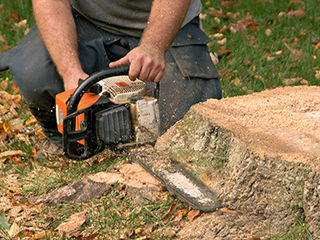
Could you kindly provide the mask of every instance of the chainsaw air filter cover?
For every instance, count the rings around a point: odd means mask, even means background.
[[[106,109],[101,111],[96,114],[96,134],[99,140],[103,142],[108,145],[115,145],[121,142],[127,142],[131,139],[132,133],[132,128],[129,109],[122,105],[118,107],[111,109]]]

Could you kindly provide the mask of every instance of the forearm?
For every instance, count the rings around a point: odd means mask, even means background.
[[[142,80],[157,82],[161,80],[165,70],[165,61],[164,57],[165,53],[175,38],[180,28],[190,4],[190,0],[154,0],[146,29],[144,31],[138,47],[129,52],[126,56],[115,62],[109,64],[110,67],[115,67],[123,65],[130,65],[129,76],[131,80],[135,80],[137,77]]]
[[[151,47],[157,48],[160,52],[164,54],[171,44],[179,30],[186,14],[190,4],[190,0],[154,0],[149,19],[147,26],[140,41],[140,45],[153,46]]]
[[[33,6],[34,14],[39,31],[43,40],[52,59],[56,66],[59,73],[64,80],[65,88],[68,89],[76,86],[79,75],[83,74],[78,54],[77,36],[75,23],[72,14],[69,0],[33,0]]]

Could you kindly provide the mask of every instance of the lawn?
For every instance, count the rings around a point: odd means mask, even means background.
[[[62,239],[55,235],[55,228],[75,212],[81,211],[85,208],[89,209],[88,218],[92,220],[79,239],[92,239],[96,237],[108,235],[117,240],[122,236],[133,238],[140,238],[139,231],[151,228],[155,231],[146,236],[152,239],[167,239],[174,236],[173,229],[178,226],[173,217],[186,210],[187,206],[169,194],[161,201],[148,203],[138,207],[133,205],[131,199],[124,194],[123,186],[115,185],[108,194],[104,195],[101,199],[92,201],[85,205],[77,204],[54,205],[25,218],[20,217],[31,207],[27,202],[21,203],[21,212],[15,215],[20,221],[14,219],[11,211],[2,210],[1,200],[9,196],[19,194],[26,198],[37,196],[78,180],[87,175],[108,169],[126,160],[125,156],[119,157],[110,152],[86,162],[58,162],[53,159],[48,159],[39,153],[40,147],[36,144],[43,136],[35,120],[31,115],[19,93],[19,89],[14,84],[9,72],[0,73],[0,237],[7,234],[15,223],[21,228],[20,236],[30,237],[40,233],[39,228],[44,239]],[[224,97],[242,95],[277,87],[299,85],[320,85],[320,0],[253,0],[223,1],[203,0],[203,11],[200,17],[205,31],[211,40],[208,46],[211,52],[221,57],[220,61],[216,64],[222,85]],[[30,0],[0,0],[0,53],[14,47],[34,24]],[[309,239],[307,227],[300,218],[296,224],[289,229],[287,234],[273,237],[268,239]],[[173,215],[169,219],[164,217],[168,211]],[[38,228],[31,228],[29,224],[36,224]],[[187,221],[186,217],[182,218],[179,221]]]

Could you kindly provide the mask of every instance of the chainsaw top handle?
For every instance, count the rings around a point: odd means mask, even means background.
[[[69,115],[77,111],[77,108],[80,101],[85,92],[92,86],[96,83],[105,78],[113,77],[115,76],[128,75],[129,70],[129,66],[122,66],[120,67],[107,69],[93,74],[86,79],[84,81],[74,92],[70,99],[69,104],[67,110],[67,115]]]

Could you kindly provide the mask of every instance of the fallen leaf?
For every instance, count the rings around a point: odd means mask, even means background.
[[[18,22],[21,18],[20,14],[18,12],[14,11],[10,13],[10,17],[9,18],[11,21]]]
[[[259,80],[263,82],[265,81],[263,77],[259,75],[254,75],[254,78]]]
[[[82,212],[75,213],[68,218],[66,222],[60,224],[57,228],[58,232],[61,234],[66,234],[68,235],[76,232],[80,230],[81,226],[87,221],[87,216],[86,218],[87,211],[80,211]]]
[[[291,85],[297,84],[299,83],[303,85],[308,85],[308,81],[300,77],[295,77],[297,78],[285,78],[283,81],[284,85],[288,86]]]
[[[201,214],[200,210],[191,210],[188,214],[187,216],[188,220],[192,222],[193,221],[201,215]]]
[[[34,230],[29,230],[27,229],[22,231],[22,236],[25,237],[30,237],[34,236],[35,232]]]
[[[174,217],[173,220],[173,221],[178,222],[180,222],[183,218],[188,212],[190,210],[186,209],[184,209],[177,211],[177,212]]]
[[[217,44],[222,45],[226,44],[227,40],[227,38],[223,38],[223,39],[216,41]]]
[[[252,63],[251,62],[249,59],[245,59],[244,62],[245,65],[248,66]]]
[[[6,44],[8,44],[8,42],[1,34],[0,37],[0,42],[2,42]]]
[[[20,150],[11,150],[7,151],[0,153],[0,159],[3,158],[7,158],[7,157],[19,155],[20,156],[26,156],[27,154]]]
[[[16,222],[12,222],[14,223],[11,225],[9,230],[8,231],[9,236],[13,238],[14,237],[23,230],[18,226]]]
[[[207,18],[207,14],[203,13],[200,13],[199,16],[200,20],[203,20]]]
[[[215,38],[222,38],[225,36],[221,33],[217,33],[212,36]]]
[[[26,27],[27,25],[27,20],[25,19],[23,20],[22,20],[19,22],[14,24],[15,26],[19,28],[22,27]]]
[[[305,13],[303,8],[300,6],[296,9],[298,10],[292,10],[288,12],[288,16],[291,17],[296,17],[301,18],[305,17]]]
[[[320,78],[320,70],[316,70],[315,77],[318,81]]]
[[[265,32],[266,36],[270,36],[272,32],[270,29],[266,29]]]
[[[295,61],[295,62],[303,60],[306,58],[306,55],[303,50],[293,49],[291,53],[289,58],[290,58],[291,61]]]
[[[226,14],[220,9],[220,10],[215,9],[214,7],[210,7],[209,10],[210,15],[214,15],[212,16],[217,17],[226,18]]]
[[[220,3],[222,7],[227,9],[231,9],[236,2],[237,4],[237,1],[222,1],[220,0]]]
[[[167,221],[175,210],[176,208],[176,203],[173,203],[170,207],[169,209],[163,217],[162,219],[163,221]]]
[[[281,12],[278,14],[278,18],[281,20],[286,14],[285,12]]]
[[[54,235],[54,232],[49,231],[45,231],[43,232],[37,233],[32,236],[30,240],[38,240],[42,239],[47,238]]]
[[[280,50],[274,53],[276,55],[281,55],[282,54],[282,50]]]
[[[208,186],[212,184],[212,182],[209,176],[205,173],[202,175],[201,176],[201,181]]]
[[[319,42],[314,46],[315,50],[318,50],[320,47],[320,42]]]
[[[136,232],[134,233],[140,236],[141,238],[141,236],[145,236],[147,233],[143,228],[139,227],[137,229],[136,228],[134,232]]]
[[[221,21],[218,17],[214,17],[214,21],[219,24],[221,23]]]
[[[240,79],[237,77],[231,81],[232,84],[236,86],[239,86],[240,84]]]

